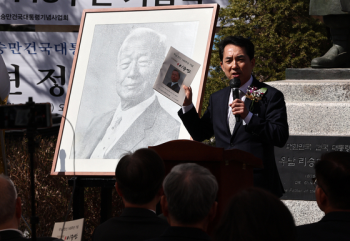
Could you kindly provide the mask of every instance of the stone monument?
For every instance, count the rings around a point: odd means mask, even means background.
[[[286,69],[286,80],[271,82],[266,83],[278,89],[284,94],[287,110],[290,137],[285,147],[275,149],[276,161],[286,193],[282,199],[292,213],[297,225],[312,223],[319,221],[325,214],[317,207],[314,195],[315,187],[312,186],[311,177],[314,177],[314,165],[322,153],[330,151],[350,151],[350,30],[350,0],[310,0],[310,15],[323,16],[324,23],[330,29],[333,45],[324,56],[313,59],[311,63],[311,68],[299,69]]]
[[[324,56],[313,59],[311,63],[311,68],[339,68],[350,67],[350,0],[310,0],[310,7],[309,14],[314,15],[323,16],[323,19],[326,26],[330,28],[331,37],[333,42],[333,46]]]
[[[289,142],[289,149],[296,148],[292,155],[291,159],[293,165],[304,165],[304,163],[300,163],[303,159],[299,157],[305,157],[305,166],[312,163],[306,163],[310,158],[305,150],[305,145],[314,151],[313,157],[316,162],[323,152],[327,152],[333,150],[350,152],[350,68],[346,69],[320,69],[306,68],[304,69],[286,69],[286,80],[271,82],[266,82],[281,91],[284,95],[286,103],[290,135]],[[306,199],[298,200],[284,200],[284,202],[292,212],[297,225],[311,223],[319,221],[325,215],[319,209],[315,201],[305,201]],[[300,190],[309,189],[309,195],[313,187],[310,183],[310,175],[305,175],[304,180],[295,180],[298,185]],[[298,169],[291,169],[290,179],[299,174],[291,172]],[[313,144],[308,140],[318,140],[318,146]],[[276,159],[277,165],[281,165],[280,161],[276,153]],[[285,153],[292,152],[285,147]],[[309,172],[314,170],[312,168],[308,168]],[[281,176],[283,183],[283,173]]]

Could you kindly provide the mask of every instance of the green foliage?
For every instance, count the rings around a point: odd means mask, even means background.
[[[35,159],[35,177],[36,199],[36,215],[39,219],[39,223],[37,226],[37,237],[51,236],[53,228],[55,222],[63,222],[68,208],[68,204],[72,194],[72,187],[68,186],[68,179],[71,177],[59,176],[52,176],[50,175],[57,139],[57,137],[48,137],[42,138],[38,135],[37,141],[40,145],[36,148]],[[8,134],[5,141],[9,175],[16,187],[22,202],[22,213],[26,221],[30,223],[31,211],[30,186],[30,169],[29,156],[27,152],[27,138],[11,138]],[[93,232],[100,223],[100,188],[85,188],[84,197],[85,197],[84,206],[84,233],[83,231],[84,240],[90,240]],[[118,196],[115,190],[112,191],[112,216],[118,216],[121,212],[123,205],[121,198]],[[20,228],[21,231],[29,230],[22,220]],[[67,221],[72,220],[72,211],[70,209]]]
[[[261,81],[272,81],[285,79],[285,68],[302,68],[309,67],[312,59],[322,55],[329,49],[330,43],[327,39],[326,27],[320,21],[309,16],[309,0],[230,0],[230,5],[226,8],[220,10],[219,18],[222,27],[214,42],[214,47],[211,58],[211,70],[207,82],[203,110],[207,108],[208,101],[210,94],[229,85],[224,73],[220,69],[220,62],[218,48],[218,43],[227,36],[234,35],[242,36],[250,39],[255,44],[255,54],[256,64],[254,70],[254,74],[257,79]]]

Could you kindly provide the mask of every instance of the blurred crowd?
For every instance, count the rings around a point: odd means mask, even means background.
[[[186,163],[178,165],[172,168],[169,174],[165,176],[165,169],[163,161],[156,152],[150,149],[140,149],[132,153],[124,155],[117,165],[115,172],[116,181],[115,186],[117,192],[124,202],[125,207],[120,216],[111,218],[97,227],[92,236],[92,241],[139,240],[168,241],[182,240],[245,241],[274,240],[297,241],[306,240],[310,241],[331,240],[350,240],[350,153],[342,152],[331,152],[323,154],[315,166],[316,177],[312,180],[315,186],[315,193],[318,206],[326,215],[318,222],[296,227],[292,214],[279,198],[265,190],[253,187],[242,190],[233,196],[219,222],[213,222],[217,212],[217,194],[220,187],[214,175],[206,168],[194,163]],[[6,176],[0,174],[0,240],[27,240],[18,228],[21,218],[21,200],[12,181]],[[162,212],[159,216],[155,210],[159,202]],[[43,241],[56,239],[48,237],[37,239]]]

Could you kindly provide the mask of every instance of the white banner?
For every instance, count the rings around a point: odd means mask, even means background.
[[[0,10],[0,24],[21,24],[44,25],[80,25],[81,16],[84,9],[105,8],[120,8],[143,7],[160,6],[187,5],[198,4],[198,1],[176,0],[2,0]],[[228,6],[228,0],[199,0],[202,4],[217,3],[222,7]]]
[[[62,114],[75,50],[78,33],[40,32],[2,32],[0,40],[0,51],[5,63],[10,77],[11,87],[8,102],[13,104],[26,103],[29,97],[33,97],[33,101],[37,103],[50,102],[52,107],[52,112]]]

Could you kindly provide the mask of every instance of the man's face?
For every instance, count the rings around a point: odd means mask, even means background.
[[[126,40],[129,42],[123,44],[120,51],[118,60],[117,69],[117,92],[121,99],[128,100],[134,100],[138,98],[142,98],[153,93],[152,85],[155,80],[157,72],[156,71],[155,60],[151,53],[152,53],[154,45],[149,43],[145,43],[143,40],[135,39],[131,39]]]
[[[221,67],[225,74],[228,79],[234,79],[232,78],[238,77],[241,81],[241,85],[245,84],[250,78],[253,69],[255,64],[255,59],[250,60],[248,55],[246,53],[245,48],[244,48],[230,44],[229,44],[225,46],[223,56],[223,60],[224,61],[220,62]]]
[[[171,81],[174,82],[178,82],[178,81],[180,78],[179,73],[177,71],[173,71],[171,77]]]

